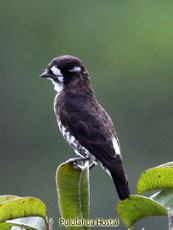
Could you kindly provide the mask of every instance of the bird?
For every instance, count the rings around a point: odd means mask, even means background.
[[[106,170],[113,180],[119,199],[123,200],[129,197],[130,193],[128,185],[128,181],[123,163],[119,140],[115,130],[114,125],[110,117],[99,103],[95,95],[91,82],[89,73],[80,59],[70,55],[64,55],[55,58],[50,62],[44,72],[39,76],[42,78],[46,78],[52,81],[54,88],[57,93],[54,100],[54,110],[59,129],[65,139],[79,157],[79,161],[84,161],[91,160],[95,164],[100,163],[102,167]],[[77,160],[75,157],[73,161]]]

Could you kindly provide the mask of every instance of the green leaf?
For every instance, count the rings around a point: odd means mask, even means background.
[[[10,226],[17,226],[21,225],[19,221],[15,218],[29,217],[34,216],[39,216],[43,218],[44,218],[45,225],[48,226],[47,221],[47,210],[45,204],[40,200],[36,198],[31,197],[19,198],[20,197],[15,198],[15,196],[1,196],[0,213],[0,224],[1,228],[0,229],[9,229]],[[38,229],[34,227],[24,223],[24,226],[28,229]],[[9,223],[8,223],[4,221],[9,221]]]
[[[150,198],[156,201],[162,205],[166,208],[169,208],[172,215],[173,215],[173,189],[166,189],[168,190],[164,190],[157,193],[153,194]]]
[[[4,222],[6,223],[0,223],[0,229],[3,230],[8,230],[13,226],[15,225],[8,223]]]
[[[22,225],[16,224],[12,223],[14,224],[3,222],[5,223],[0,223],[0,230],[10,230],[12,226],[17,226],[15,227],[20,226]],[[26,225],[23,225],[23,228],[24,226],[26,230],[38,230],[38,228],[30,227]]]
[[[69,163],[63,163],[58,168],[56,177],[57,179],[57,189],[59,201],[59,206],[62,218],[66,220],[71,219],[73,220],[78,219],[88,219],[89,217],[89,169],[88,164],[84,167],[79,169],[75,169],[73,168],[73,164]],[[75,229],[81,230],[83,229],[87,230],[89,226],[66,226],[68,230]]]
[[[27,197],[23,198],[19,198],[6,202],[5,202],[0,205],[0,223],[5,221],[8,220],[21,217],[34,216],[38,216],[45,217],[47,216],[47,212],[45,204],[40,200],[36,198],[30,197]]]
[[[159,189],[164,189],[173,188],[173,162],[169,162],[169,163],[161,165],[157,167],[147,170],[143,173],[138,181],[137,186],[137,192],[140,196],[141,195],[148,191]]]
[[[21,198],[19,196],[11,195],[1,195],[0,198],[0,204],[4,202],[18,198]]]
[[[89,169],[90,168],[86,167],[81,171],[81,198],[80,196],[81,200],[81,210],[82,218],[87,220],[88,218],[89,220],[89,210],[90,206],[89,187]],[[86,229],[88,229],[87,227]]]
[[[125,225],[129,226],[127,227],[132,227],[136,221],[146,217],[156,216],[160,216],[167,215],[167,211],[166,208],[159,204],[158,202],[154,201],[153,200],[143,196],[135,196],[133,195],[128,198],[118,203],[118,210],[119,214]]]

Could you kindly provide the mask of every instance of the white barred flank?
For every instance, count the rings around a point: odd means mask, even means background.
[[[70,133],[62,124],[60,121],[60,120],[57,116],[57,120],[59,128],[63,136],[67,142],[74,150],[76,154],[82,156],[86,158],[88,158],[88,157],[94,160],[95,160],[95,157],[91,154],[90,153],[85,147],[81,145],[77,139],[72,135]]]

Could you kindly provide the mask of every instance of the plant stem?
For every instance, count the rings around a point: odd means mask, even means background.
[[[49,230],[53,230],[53,226],[54,222],[53,218],[50,218],[49,221]]]
[[[168,230],[173,230],[173,218],[170,208],[168,208]]]

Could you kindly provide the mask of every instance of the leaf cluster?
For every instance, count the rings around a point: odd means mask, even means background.
[[[117,208],[120,216],[125,225],[132,229],[135,223],[140,219],[153,216],[165,216],[169,215],[172,222],[173,210],[173,161],[145,171],[140,177],[137,183],[137,194],[131,196],[123,201],[119,201]],[[74,225],[72,221],[77,220],[88,220],[89,218],[90,201],[89,184],[89,167],[87,161],[84,166],[74,169],[73,164],[65,162],[58,167],[56,175],[56,180],[59,203],[59,207],[62,218],[60,220],[68,230],[88,230],[90,226],[84,225]],[[11,195],[0,196],[0,230],[8,230],[15,226],[15,229],[38,230],[53,230],[53,228],[48,221],[46,205],[39,199],[32,197],[22,197]],[[159,190],[159,192],[155,193],[150,197],[144,196],[143,194],[152,190]],[[66,220],[71,220],[71,224],[67,224]]]

